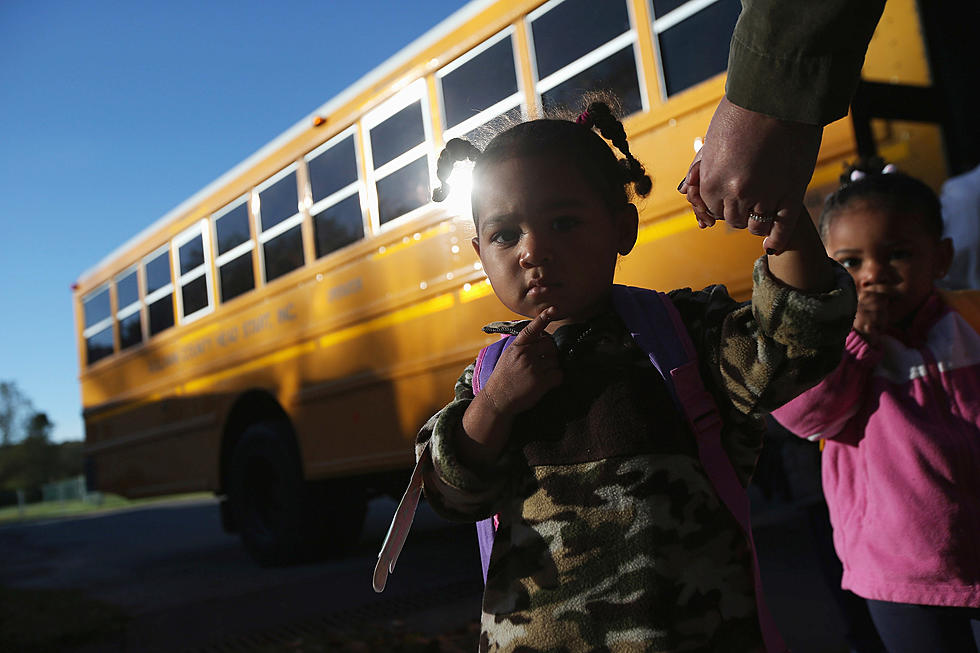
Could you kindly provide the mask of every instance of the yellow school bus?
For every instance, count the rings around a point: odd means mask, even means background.
[[[495,298],[471,246],[472,226],[457,203],[431,203],[437,153],[449,138],[468,135],[507,111],[527,116],[570,102],[592,87],[610,90],[621,98],[632,149],[656,181],[653,195],[642,203],[639,243],[618,271],[619,282],[664,289],[724,282],[735,296],[746,297],[759,239],[722,227],[700,232],[676,186],[684,174],[723,90],[728,44],[740,7],[738,0],[475,0],[113,252],[78,279],[74,295],[89,482],[96,488],[132,497],[205,490],[221,496],[225,527],[240,532],[247,548],[260,563],[277,564],[337,548],[359,533],[368,498],[402,490],[413,458],[412,439],[421,423],[448,400],[459,372],[490,339],[479,328],[489,321],[511,317]],[[929,73],[914,0],[891,0],[868,56],[864,77],[890,84],[929,85]],[[946,176],[940,128],[936,125],[868,119],[874,145],[885,158],[937,185]],[[855,131],[849,120],[827,127],[809,199],[814,204],[835,185],[844,163],[856,157]]]

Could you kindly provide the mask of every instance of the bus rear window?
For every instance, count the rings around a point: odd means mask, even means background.
[[[85,328],[83,334],[86,344],[86,361],[89,365],[113,353],[114,348],[109,285],[107,284],[82,299]]]
[[[86,338],[86,355],[87,363],[90,365],[105,357],[110,356],[113,352],[113,331],[111,325]]]
[[[91,295],[83,300],[85,323],[85,327],[89,328],[109,318],[111,311],[108,285],[103,288],[103,289]]]
[[[124,350],[142,342],[142,326],[141,311],[142,305],[139,295],[137,268],[135,268],[115,279],[117,305],[118,309],[116,316],[119,327],[120,350]]]

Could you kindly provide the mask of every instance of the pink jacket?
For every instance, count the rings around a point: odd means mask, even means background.
[[[844,567],[842,586],[865,598],[915,604],[980,607],[980,335],[935,295],[929,298],[907,331],[884,336],[874,348],[853,330],[848,336],[841,365],[821,383],[772,414],[781,424],[802,437],[827,440],[823,456],[823,484],[834,530],[835,547]]]

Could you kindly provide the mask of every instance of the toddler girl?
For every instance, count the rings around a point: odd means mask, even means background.
[[[942,237],[941,205],[932,190],[922,182],[900,173],[884,174],[846,174],[844,185],[828,199],[819,224],[827,252],[850,272],[858,289],[858,309],[840,366],[820,384],[772,414],[797,435],[826,441],[823,464],[823,485],[833,525],[835,547],[844,567],[842,586],[869,600],[871,615],[889,652],[976,652],[980,634],[980,337],[961,316],[947,307],[933,285],[946,273],[952,257],[952,242]]]
[[[701,466],[694,438],[650,358],[637,346],[611,302],[617,258],[630,252],[637,238],[638,216],[629,191],[647,195],[652,185],[642,166],[630,153],[623,127],[604,102],[594,102],[575,120],[539,119],[520,124],[496,136],[482,153],[465,141],[451,141],[440,158],[439,177],[445,181],[456,159],[474,159],[473,244],[500,302],[528,320],[490,323],[485,332],[514,335],[479,394],[473,392],[473,364],[464,370],[455,387],[455,399],[426,423],[417,439],[425,495],[436,511],[449,519],[475,521],[497,514],[499,524],[486,578],[480,648],[484,651],[762,651],[749,544]],[[737,304],[721,285],[669,294],[698,353],[701,376],[717,403],[723,422],[722,443],[745,486],[761,445],[761,415],[811,386],[836,365],[855,307],[850,277],[827,258],[811,221],[802,220],[789,249],[755,262],[753,303]],[[625,158],[620,160],[594,128],[613,143]]]

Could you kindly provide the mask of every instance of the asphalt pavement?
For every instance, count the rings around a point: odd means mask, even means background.
[[[370,586],[371,571],[396,503],[388,498],[371,502],[365,531],[348,558],[282,569],[260,569],[251,562],[236,537],[222,532],[216,502],[207,499],[154,505],[103,514],[0,527],[0,584],[17,587],[82,589],[87,595],[123,607],[132,617],[125,633],[101,645],[86,647],[85,653],[108,651],[157,651],[196,650],[309,624],[358,620],[398,621],[428,632],[456,629],[479,617],[481,583],[475,535],[471,525],[452,525],[441,520],[423,504],[401,558],[384,594],[377,597]],[[755,535],[768,601],[785,639],[795,653],[846,653],[841,622],[818,570],[804,513],[789,506],[757,505]]]

